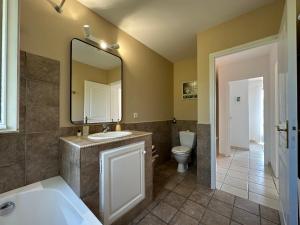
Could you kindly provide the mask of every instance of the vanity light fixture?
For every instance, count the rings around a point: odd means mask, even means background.
[[[57,4],[55,3],[51,0],[47,0],[54,8],[58,13],[62,13],[63,11],[63,5],[65,4],[66,0],[62,0],[60,4]]]
[[[117,43],[113,44],[111,44],[110,47],[112,49],[119,49],[120,47],[121,46]]]
[[[106,42],[102,40],[100,40],[95,37],[91,35],[91,30],[89,25],[84,25],[83,28],[84,35],[85,39],[98,44],[100,48],[104,50],[109,49],[114,50],[112,49],[116,50],[120,48],[119,44],[117,43],[113,44],[109,44]]]

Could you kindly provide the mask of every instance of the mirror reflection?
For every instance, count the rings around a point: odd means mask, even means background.
[[[110,122],[116,122],[121,120],[122,114],[122,62],[120,58],[112,54],[95,47],[87,43],[77,39],[73,39],[71,45],[71,121],[76,124]]]

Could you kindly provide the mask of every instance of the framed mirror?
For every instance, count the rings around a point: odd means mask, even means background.
[[[70,101],[71,107],[70,112],[71,122],[74,124],[79,124],[88,123],[90,124],[108,122],[116,122],[122,120],[122,60],[120,57],[105,51],[79,39],[73,39],[71,42],[71,69],[70,83],[71,97]]]

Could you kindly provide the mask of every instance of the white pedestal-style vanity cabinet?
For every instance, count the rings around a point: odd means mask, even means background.
[[[131,135],[125,137],[95,141],[91,140],[86,137],[78,137],[74,136],[68,137],[62,137],[60,142],[61,160],[61,167],[60,171],[61,175],[76,193],[86,204],[101,221],[104,225],[117,224],[125,224],[129,222],[145,209],[152,200],[153,182],[152,153],[152,133],[132,131]]]

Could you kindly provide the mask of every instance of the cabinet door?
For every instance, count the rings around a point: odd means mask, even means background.
[[[101,212],[105,225],[108,225],[115,221],[135,206],[145,198],[145,161],[144,163],[145,146],[144,142],[137,143],[106,151],[100,153],[100,174],[101,178],[100,191]]]

